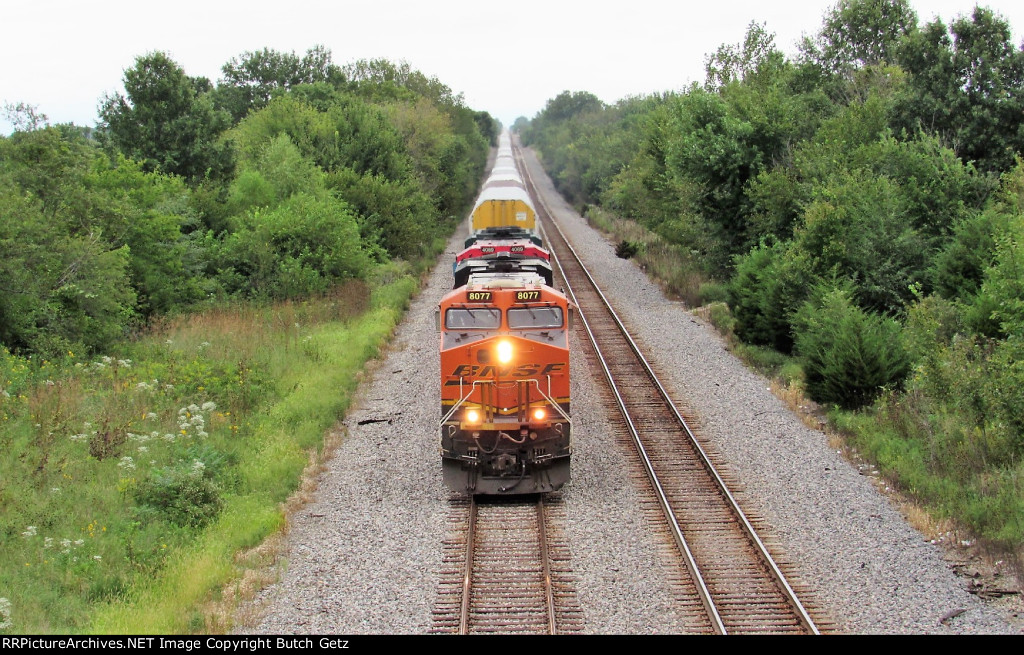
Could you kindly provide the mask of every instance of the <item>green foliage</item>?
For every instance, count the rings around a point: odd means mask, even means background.
[[[116,94],[107,96],[100,107],[100,115],[115,146],[128,156],[143,163],[145,170],[177,174],[196,184],[205,178],[222,179],[231,173],[233,166],[232,154],[229,144],[217,138],[229,125],[229,115],[216,109],[208,93],[165,53],[154,52],[137,58],[134,67],[125,71],[124,84],[127,95]]]
[[[805,37],[801,45],[801,54],[804,61],[838,89],[838,82],[848,78],[858,69],[895,61],[897,50],[902,40],[917,30],[917,17],[907,0],[842,0],[827,13],[821,31],[813,37]]]
[[[789,353],[793,348],[792,315],[803,303],[810,293],[808,282],[814,279],[811,269],[813,264],[812,259],[789,242],[763,244],[737,260],[735,274],[729,283],[729,303],[736,320],[735,331],[738,337],[751,344],[770,345],[783,352]]]
[[[360,233],[371,252],[375,248],[382,248],[393,257],[411,260],[421,255],[427,240],[437,227],[437,211],[427,196],[409,181],[391,181],[380,176],[360,175],[349,168],[330,176],[329,184],[341,198],[351,205],[361,218],[359,225]]]
[[[1013,45],[1010,25],[991,10],[978,6],[969,16],[962,16],[953,21],[948,28],[938,19],[900,43],[898,62],[910,73],[910,89],[901,99],[894,117],[894,125],[909,132],[924,130],[937,134],[965,161],[973,161],[982,171],[1001,171],[1009,169],[1024,146],[1024,100],[1017,91],[1024,85],[1024,51]]]
[[[979,294],[991,298],[992,311],[991,319],[999,325],[1001,335],[1017,339],[1024,338],[1024,214],[1019,214],[1013,217],[1006,230],[995,236],[995,245],[993,262],[986,270]]]
[[[736,320],[732,315],[727,303],[723,302],[711,302],[707,307],[707,317],[711,324],[722,334],[727,336],[734,334],[736,324]]]
[[[9,182],[22,176],[22,183],[31,188],[16,163],[8,175],[0,176],[0,212],[6,217],[0,224],[0,276],[3,292],[0,296],[0,341],[12,348],[53,354],[72,348],[104,348],[121,336],[132,317],[136,298],[129,279],[129,248],[125,245],[118,246],[105,241],[98,225],[91,230],[60,208],[69,193],[80,194],[74,179],[82,173],[80,168],[55,170],[53,215],[47,216],[48,204],[22,192],[25,186]],[[31,135],[0,144],[18,151],[38,143]]]
[[[819,289],[817,298],[804,304],[795,317],[795,342],[797,351],[805,361],[806,386],[811,397],[820,402],[833,403],[847,409],[856,408],[869,404],[885,389],[900,387],[910,368],[909,358],[902,340],[901,328],[894,320],[860,310],[853,302],[849,288]]]
[[[160,633],[183,629],[175,623],[238,573],[233,554],[256,544],[281,526],[280,502],[295,489],[311,448],[319,448],[326,430],[341,416],[358,381],[357,373],[389,335],[416,285],[412,277],[400,275],[389,286],[372,290],[377,303],[371,311],[368,286],[357,282],[311,303],[288,302],[265,308],[241,304],[171,321],[125,346],[124,359],[108,357],[82,361],[76,353],[55,361],[13,355],[0,347],[0,446],[9,456],[0,460],[0,586],[11,603],[12,631],[22,634],[99,632]],[[117,451],[101,460],[90,454],[90,442],[118,433]],[[116,630],[93,625],[121,612],[136,612]],[[155,611],[167,604],[174,611]]]
[[[766,31],[765,25],[752,22],[749,26],[743,43],[733,45],[722,44],[714,54],[705,57],[706,80],[705,85],[708,90],[720,89],[733,82],[750,80],[767,69],[782,65],[782,53],[775,48],[774,35]]]
[[[802,43],[800,57],[790,62],[774,48],[772,35],[753,22],[741,43],[724,45],[707,57],[705,87],[608,107],[585,94],[562,94],[531,122],[516,121],[525,140],[536,145],[559,189],[576,205],[588,204],[588,216],[618,242],[635,238],[606,214],[635,220],[678,248],[669,263],[644,265],[664,282],[698,263],[705,277],[728,279],[729,309],[712,304],[722,325],[732,324],[739,339],[789,352],[795,340],[807,361],[807,383],[819,397],[858,406],[871,402],[883,387],[900,388],[912,357],[915,367],[908,393],[885,394],[875,427],[858,426],[869,453],[914,494],[1001,543],[1021,543],[1020,479],[1022,326],[1024,322],[1024,263],[1021,247],[1024,184],[1020,166],[1024,52],[1010,41],[1008,24],[990,10],[979,8],[946,26],[938,20],[921,28],[906,0],[843,0],[825,14],[822,29]],[[839,283],[843,291],[814,292],[815,286]],[[763,347],[740,344],[741,352],[768,353]],[[907,321],[904,347],[896,319]],[[700,279],[689,285],[699,299]]]
[[[329,196],[318,198],[301,193],[268,210],[254,209],[241,217],[236,230],[224,241],[220,260],[225,288],[230,292],[254,297],[280,299],[324,292],[336,283],[349,278],[362,277],[371,263],[359,236],[356,216],[346,203]]]
[[[178,178],[158,173],[145,173],[138,163],[119,156],[115,166],[98,159],[92,171],[83,181],[86,189],[99,191],[106,202],[95,218],[102,235],[113,246],[125,246],[128,250],[132,285],[137,295],[137,311],[146,316],[168,312],[178,307],[187,306],[202,298],[199,276],[206,263],[206,253],[195,252],[186,234],[198,228],[199,218],[189,205],[189,192]]]
[[[1007,214],[994,208],[984,211],[964,219],[956,224],[950,238],[936,255],[929,270],[930,283],[935,292],[948,299],[969,298],[979,290],[985,270],[991,262],[995,247],[995,234],[1005,229],[1007,222]]]
[[[450,88],[435,77],[429,77],[420,71],[413,69],[407,61],[394,62],[383,59],[361,59],[346,65],[343,69],[344,76],[354,84],[354,92],[359,95],[376,100],[407,100],[422,96],[438,106],[449,107],[461,106],[462,102],[461,96],[454,93]]]
[[[615,252],[616,256],[623,259],[631,259],[639,253],[641,249],[641,245],[636,242],[627,240],[622,240],[616,245]]]
[[[820,196],[807,207],[803,226],[796,231],[794,246],[814,257],[814,269],[820,279],[834,274],[855,281],[857,298],[866,307],[883,313],[898,313],[911,298],[911,285],[923,281],[928,243],[911,227],[904,200],[897,185],[885,178],[852,175],[839,179],[819,192]]]
[[[257,51],[248,51],[228,61],[222,68],[223,78],[219,81],[214,96],[216,105],[230,113],[236,124],[251,111],[263,108],[275,94],[281,94],[302,85],[326,83],[332,88],[344,84],[344,76],[339,67],[333,64],[331,52],[320,44],[309,49],[301,58],[293,52],[285,53],[267,48]]]
[[[669,144],[666,162],[673,174],[694,181],[699,187],[698,210],[712,222],[721,227],[729,249],[743,240],[743,226],[736,221],[741,215],[743,200],[743,187],[764,163],[765,154],[753,144],[754,128],[750,122],[732,112],[726,100],[718,95],[695,89],[680,99],[676,108],[675,137]]]
[[[701,304],[721,303],[726,304],[729,299],[730,293],[728,285],[717,282],[706,282],[700,285],[699,293]]]
[[[197,459],[191,462],[182,462],[175,465],[151,471],[149,478],[138,485],[134,492],[134,499],[138,507],[137,512],[140,520],[145,521],[154,514],[174,525],[191,528],[200,528],[216,517],[223,504],[219,488],[205,469],[205,464]]]

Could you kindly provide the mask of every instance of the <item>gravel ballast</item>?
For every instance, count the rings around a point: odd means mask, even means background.
[[[670,301],[632,262],[616,258],[612,247],[555,194],[530,153],[531,168],[561,226],[682,406],[699,415],[701,434],[744,488],[745,510],[760,517],[800,581],[813,589],[816,606],[844,633],[1020,633],[1020,629],[971,594],[942,558],[942,553],[913,528],[868,479],[830,447],[824,434],[805,427],[768,389],[767,381],[743,367],[724,347],[720,337],[677,302]],[[464,227],[453,239],[395,335],[391,348],[374,364],[344,425],[347,431],[319,478],[314,498],[291,515],[279,579],[255,598],[258,619],[236,629],[254,633],[402,634],[431,632],[451,492],[443,486],[436,430],[439,410],[439,355],[434,313],[439,298],[451,288],[451,263],[464,237]],[[588,634],[675,634],[687,631],[664,575],[659,541],[641,512],[638,494],[625,472],[628,454],[616,441],[605,415],[596,371],[591,372],[579,347],[571,357],[574,452],[571,482],[562,490],[577,593]]]

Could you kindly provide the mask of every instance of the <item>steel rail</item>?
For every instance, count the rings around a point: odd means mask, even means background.
[[[538,496],[534,508],[535,523],[537,539],[537,553],[542,563],[541,571],[543,590],[543,603],[546,616],[546,629],[548,634],[558,634],[558,618],[554,589],[554,585],[547,534],[547,520],[544,500],[544,496]],[[470,503],[468,524],[466,533],[465,562],[462,584],[461,612],[458,633],[463,635],[471,633],[474,611],[473,593],[474,577],[474,569],[476,557],[478,520],[478,504],[475,498],[471,498]],[[483,520],[485,531],[491,519]]]
[[[459,634],[464,635],[468,634],[470,609],[472,573],[473,569],[473,556],[475,548],[475,535],[477,512],[477,506],[475,497],[470,497],[470,512],[466,544],[465,569],[462,588],[462,598]]]
[[[547,528],[543,494],[537,497],[537,508],[539,528],[541,557],[543,562],[543,572],[548,619],[548,634],[553,635],[557,634],[557,624],[553,585],[547,539]]]
[[[544,210],[554,228],[575,260],[586,279],[594,290],[664,402],[686,434],[702,465],[714,481],[722,496],[740,522],[746,535],[757,551],[760,558],[792,607],[799,621],[808,632],[819,635],[819,630],[773,558],[685,420],[607,298],[591,275],[564,233],[554,220],[549,206],[536,189],[532,176],[518,148],[516,153],[532,189],[535,200]],[[653,466],[640,440],[639,434],[618,390],[611,372],[571,287],[563,272],[563,278],[594,348],[628,426],[634,442],[641,454],[644,465],[672,528],[673,536],[679,544],[688,568],[696,565],[664,490],[654,471]],[[699,573],[694,575],[703,602],[713,605],[706,585]],[[714,630],[726,633],[716,608],[712,617]],[[562,266],[552,247],[551,254],[562,271]],[[708,592],[708,601],[703,597]]]

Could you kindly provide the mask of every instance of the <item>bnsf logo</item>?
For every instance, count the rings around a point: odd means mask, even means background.
[[[497,376],[502,377],[512,377],[519,378],[539,375],[543,376],[564,371],[567,365],[563,363],[550,363],[545,365],[539,364],[523,364],[516,366],[511,366],[503,368],[491,365],[482,366],[478,365],[464,364],[457,367],[448,377],[451,378],[480,377],[484,378]],[[448,379],[445,386],[456,386],[460,384],[459,380]]]

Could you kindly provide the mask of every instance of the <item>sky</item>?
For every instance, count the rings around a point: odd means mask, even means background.
[[[721,45],[741,42],[751,21],[764,25],[784,53],[795,56],[799,38],[819,31],[825,14],[838,0],[722,0],[698,2],[655,0],[594,1],[532,0],[504,3],[458,0],[274,0],[176,0],[172,2],[140,2],[136,0],[35,0],[28,2],[2,1],[0,13],[0,104],[27,103],[46,115],[50,122],[94,126],[98,120],[97,108],[105,95],[123,93],[123,75],[137,57],[153,51],[167,52],[189,75],[219,80],[222,65],[246,52],[267,48],[301,55],[317,44],[330,50],[337,65],[374,57],[404,62],[462,94],[468,108],[487,111],[509,126],[521,115],[531,119],[562,91],[589,91],[610,105],[625,97],[682,89],[692,82],[703,82],[705,58]],[[922,24],[939,17],[947,24],[960,15],[969,15],[976,3],[991,8],[1009,21],[1018,48],[1024,31],[1024,1],[910,0]],[[9,134],[13,126],[0,115],[0,134]]]

